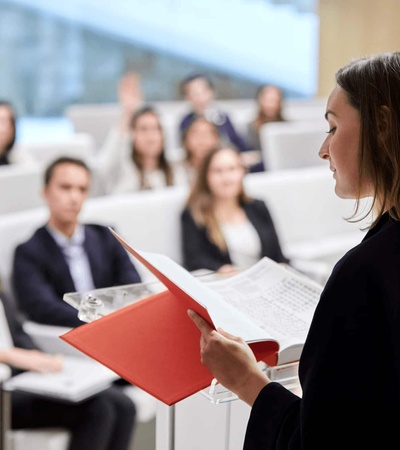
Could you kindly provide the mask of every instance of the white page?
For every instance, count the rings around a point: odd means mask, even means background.
[[[186,270],[166,256],[147,252],[137,252],[157,269],[205,308],[211,317],[216,328],[220,327],[230,333],[241,337],[248,342],[272,338],[278,340],[283,347],[304,342],[322,289],[318,284],[283,267],[268,258],[264,258],[247,270],[230,278],[218,281],[204,283],[195,278]]]
[[[218,281],[207,282],[207,286],[222,296],[224,300],[260,326],[280,342],[282,348],[290,345],[304,342],[317,304],[319,300],[322,289],[317,283],[293,272],[267,258],[263,258],[255,265],[243,272],[230,278]]]
[[[230,333],[240,336],[247,342],[251,342],[273,338],[265,330],[261,328],[248,317],[242,314],[238,309],[227,303],[219,293],[208,288],[206,284],[197,279],[185,269],[168,257],[163,255],[135,250],[154,267],[207,310],[216,328],[220,327]]]
[[[318,302],[322,287],[309,279],[299,275],[266,257],[261,260],[251,268],[239,274],[221,281],[202,283],[186,270],[167,256],[155,253],[144,252],[131,248],[127,242],[111,229],[113,234],[132,255],[141,258],[172,282],[173,286],[166,286],[172,290],[178,288],[196,301],[207,310],[216,328],[220,327],[230,333],[241,337],[248,342],[272,339],[279,341],[282,348],[291,344],[303,343],[309,328],[315,308]],[[297,294],[295,299],[292,294]]]

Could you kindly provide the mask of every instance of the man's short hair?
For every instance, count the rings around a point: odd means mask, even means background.
[[[91,172],[89,168],[85,162],[81,159],[77,158],[63,156],[56,159],[45,169],[44,176],[44,185],[47,186],[53,177],[54,171],[59,165],[66,164],[72,164],[82,168],[86,170],[90,177]]]
[[[184,78],[180,83],[179,86],[180,93],[184,96],[186,87],[190,83],[195,80],[200,79],[204,80],[211,90],[214,90],[214,85],[211,79],[207,74],[203,73],[192,73]]]

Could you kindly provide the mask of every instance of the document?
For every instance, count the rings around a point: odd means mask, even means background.
[[[188,308],[195,310],[215,328],[221,328],[230,333],[242,337],[251,347],[257,359],[271,366],[298,359],[308,331],[322,288],[313,281],[267,258],[263,258],[251,268],[235,276],[214,282],[202,282],[172,260],[163,255],[135,250],[112,230],[110,230],[123,246],[152,272],[165,285],[166,290],[127,306],[99,319],[81,326],[60,337],[84,353],[108,367],[125,379],[169,406],[205,388],[211,383],[213,376],[200,362],[199,332],[187,315]]]
[[[114,380],[120,378],[117,374],[97,362],[85,357],[80,357],[64,356],[63,367],[62,371],[58,372],[41,373],[28,371],[15,376],[3,383],[3,388],[10,391],[15,390],[22,391],[69,402],[79,402],[88,398],[108,388]]]

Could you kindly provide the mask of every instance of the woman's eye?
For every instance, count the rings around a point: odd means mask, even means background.
[[[332,134],[334,131],[335,133],[336,127],[332,127],[332,129],[331,127],[327,133],[328,134]]]

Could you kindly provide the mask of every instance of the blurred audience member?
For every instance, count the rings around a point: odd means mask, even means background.
[[[16,120],[14,111],[12,107],[9,103],[4,101],[0,101],[0,165],[7,165],[13,162],[12,159],[12,150],[15,143],[16,137]]]
[[[143,106],[134,112],[129,122],[129,131],[125,131],[122,126],[111,130],[102,148],[99,152],[97,160],[97,170],[100,181],[99,193],[112,194],[136,191],[148,189],[156,189],[177,184],[187,183],[187,177],[182,167],[170,163],[167,159],[164,146],[164,137],[161,122],[155,110],[149,106]]]
[[[207,120],[205,116],[200,115],[198,116],[194,116],[191,122],[187,126],[183,132],[182,137],[182,145],[186,155],[185,160],[185,166],[189,179],[191,183],[194,179],[198,169],[205,156],[212,150],[220,146],[220,136],[218,128],[214,123]]]
[[[49,216],[46,224],[38,229],[29,240],[17,246],[14,257],[13,268],[13,288],[20,307],[30,320],[46,324],[73,327],[83,323],[77,318],[77,310],[62,300],[65,293],[78,291],[83,292],[106,287],[136,283],[142,281],[127,253],[105,226],[94,224],[83,224],[79,222],[79,214],[88,194],[90,179],[89,170],[83,161],[71,158],[58,158],[45,170],[43,196],[49,210]]]
[[[258,89],[256,94],[257,108],[257,115],[250,123],[248,127],[248,135],[247,140],[252,150],[261,150],[261,146],[259,134],[260,128],[264,124],[272,122],[280,122],[285,120],[282,113],[282,103],[283,99],[281,90],[278,86],[270,85],[263,85]]]
[[[214,102],[214,88],[210,79],[205,74],[194,74],[185,78],[180,85],[181,93],[190,104],[191,110],[188,114],[183,117],[180,124],[180,132],[183,133],[187,127],[192,121],[195,116],[204,115],[207,119],[215,124],[218,128],[221,136],[240,151],[247,151],[248,147],[245,141],[237,132],[227,114],[217,108]]]
[[[55,399],[42,397],[29,393],[17,391],[11,393],[11,424],[13,429],[46,427],[47,428],[66,428],[71,434],[68,450],[128,450],[132,444],[136,415],[135,404],[118,387],[114,386],[80,403],[68,403]],[[10,301],[1,293],[1,298],[13,343],[12,347],[0,350],[0,362],[10,366],[14,375],[28,370],[45,373],[62,371],[63,361],[61,356],[45,353],[39,350],[30,337],[24,330],[16,309]]]
[[[244,191],[243,182],[246,171],[243,165],[240,155],[234,148],[223,147],[211,151],[204,159],[181,216],[182,245],[184,258],[184,265],[189,270],[207,269],[220,272],[226,272],[249,267],[255,263],[263,256],[267,256],[278,262],[289,262],[282,252],[272,219],[265,203],[261,200],[249,198]]]
[[[15,112],[12,106],[9,102],[0,100],[0,166],[10,165],[10,164],[33,163],[34,159],[25,153],[19,148],[16,145],[16,117]]]

